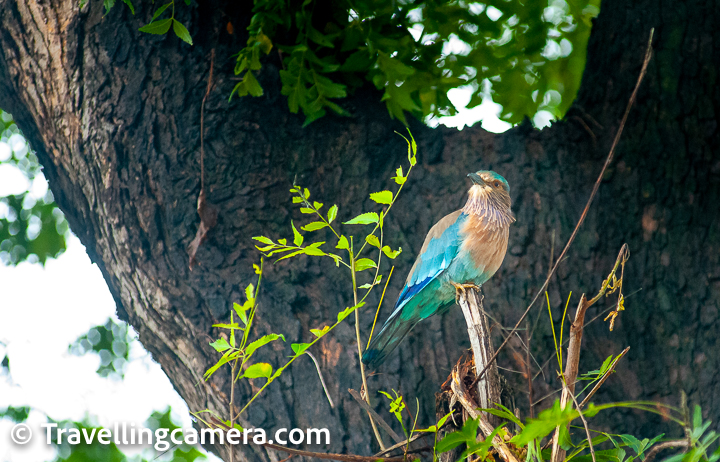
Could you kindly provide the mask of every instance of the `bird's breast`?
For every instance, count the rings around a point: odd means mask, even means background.
[[[479,273],[476,277],[487,280],[498,270],[501,265],[507,250],[509,233],[509,226],[498,226],[485,219],[474,214],[470,214],[460,230],[462,242],[459,250],[464,257],[469,259]]]

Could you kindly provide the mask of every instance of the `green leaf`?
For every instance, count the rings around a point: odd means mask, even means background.
[[[378,214],[374,212],[367,212],[369,213],[364,213],[354,218],[349,221],[343,224],[360,224],[365,225],[369,224],[378,223],[379,219]]]
[[[255,378],[264,377],[269,378],[272,374],[273,369],[271,365],[267,363],[257,363],[248,367],[244,372],[241,377],[250,378]]]
[[[172,19],[168,18],[168,19],[150,23],[138,29],[139,31],[152,34],[159,35],[166,34],[169,30],[172,24]]]
[[[151,22],[158,18],[165,10],[173,4],[173,2],[171,2],[164,5],[163,5],[156,10],[152,17]]]
[[[377,247],[375,248],[380,248],[380,244],[379,240],[376,236],[371,234],[371,235],[366,236],[366,242],[372,246]]]
[[[403,174],[402,166],[401,166],[397,168],[396,172],[396,176],[391,178],[398,184],[401,185],[405,183],[407,179]]]
[[[291,347],[294,352],[296,356],[300,356],[302,354],[310,347],[310,343],[295,343],[291,345]]]
[[[231,348],[231,347],[228,343],[224,338],[219,338],[214,342],[210,343],[210,347],[211,345],[216,351],[221,352]]]
[[[377,267],[376,263],[372,260],[368,258],[362,258],[356,261],[355,262],[355,271],[358,272]]]
[[[205,381],[206,380],[223,365],[236,358],[237,358],[240,352],[236,350],[227,350],[223,355],[220,360],[206,371],[204,374]]]
[[[218,324],[213,324],[212,327],[215,327],[227,329],[232,329],[245,330],[242,328],[240,328],[238,323],[222,323]]]
[[[295,246],[299,246],[302,245],[304,239],[302,235],[298,232],[294,225],[293,221],[291,219],[291,225],[293,232],[294,236],[294,240],[293,241]]]
[[[329,326],[325,326],[321,329],[310,329],[311,333],[317,337],[320,338],[326,334],[329,330],[330,328]]]
[[[326,253],[318,248],[326,242],[322,241],[324,242],[320,242],[314,243],[305,248],[305,251],[306,255],[317,256],[322,256],[326,255]]]
[[[378,192],[372,193],[370,195],[370,199],[376,202],[376,203],[388,205],[392,203],[393,199],[393,192],[386,190]]]
[[[259,348],[278,339],[285,341],[285,337],[281,334],[268,334],[248,344],[244,351],[246,358],[250,356]]]
[[[238,315],[244,324],[247,325],[248,320],[247,317],[246,313],[246,309],[244,305],[242,306],[237,303],[233,303],[233,308],[234,310]]]
[[[336,246],[337,249],[349,249],[349,244],[347,238],[343,235],[342,235],[339,240],[337,245]]]
[[[301,207],[303,208],[300,208],[301,213],[306,214],[312,214],[316,212],[311,208],[305,207]]]
[[[301,203],[303,202],[302,198],[295,196],[296,197],[292,197],[292,202],[295,203]]]
[[[479,419],[471,419],[466,421],[461,429],[446,435],[442,440],[437,443],[436,448],[436,452],[447,452],[462,444],[473,443],[477,436],[477,431],[479,424]]]
[[[324,204],[316,201],[313,202],[313,207],[318,211],[322,208]]]
[[[134,16],[135,13],[135,10],[133,5],[131,1],[132,0],[123,0],[124,3],[128,6],[131,11],[131,12]]]
[[[176,35],[181,39],[190,45],[193,45],[193,42],[188,30],[184,25],[177,20],[173,19],[173,29]]]
[[[318,221],[316,222],[312,222],[302,227],[303,230],[309,232],[318,230],[328,226],[325,222],[322,222]]]
[[[255,77],[252,71],[247,71],[243,79],[243,83],[244,83],[248,93],[252,96],[258,97],[263,95],[263,90],[261,86]]]
[[[387,246],[383,246],[382,250],[385,255],[389,258],[391,259],[395,259],[402,251],[401,247],[394,251],[388,246],[386,245]]]
[[[251,238],[265,244],[274,244],[272,240],[264,236],[256,236]]]
[[[365,302],[360,302],[358,305],[351,307],[346,308],[346,309],[339,313],[338,314],[337,318],[337,322],[341,322],[342,321],[350,314],[361,307],[364,306]]]
[[[329,209],[328,214],[328,223],[332,223],[336,217],[337,215],[338,208],[337,205],[334,205]]]

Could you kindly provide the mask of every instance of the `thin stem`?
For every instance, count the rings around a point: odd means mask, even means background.
[[[364,365],[362,361],[362,349],[360,333],[360,323],[358,310],[356,308],[355,313],[355,327],[358,356],[362,381],[365,392],[365,399],[368,405],[371,406],[369,389],[368,389]],[[358,305],[357,288],[355,269],[355,256],[352,251],[353,247],[352,236],[350,253],[354,303],[356,307]],[[374,420],[369,412],[368,415],[372,428],[372,429],[382,451],[385,447]]]

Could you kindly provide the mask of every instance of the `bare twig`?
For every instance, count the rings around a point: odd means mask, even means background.
[[[591,398],[603,384],[612,373],[613,373],[616,366],[620,359],[629,351],[630,347],[629,346],[621,352],[600,380],[583,400],[578,407],[578,410],[582,409],[589,401]]]
[[[367,403],[356,390],[352,389],[347,389],[352,396],[365,411],[369,413],[372,417],[393,439],[397,443],[405,443],[401,437],[377,414]],[[383,451],[387,451],[388,449],[382,448]]]
[[[409,439],[407,439],[387,448],[386,449],[375,454],[374,457],[381,457],[387,454],[396,449],[399,449],[419,439],[432,434],[433,433],[416,433]]]
[[[301,450],[289,448],[274,444],[266,443],[262,445],[267,448],[268,448],[294,455],[304,456],[317,459],[328,460],[333,460],[343,462],[404,462],[406,458],[402,457],[380,458],[373,456],[372,457],[347,454],[324,453],[320,453]]]
[[[577,410],[585,428],[589,447],[591,454],[593,462],[597,462],[595,453],[592,441],[592,437],[590,433],[589,426],[573,393],[570,393],[570,396],[575,404]]]
[[[311,358],[314,363],[323,389],[327,399],[331,407],[334,408],[334,404],[331,398],[325,383],[319,364],[317,360],[311,352],[306,350],[306,354]]]
[[[544,293],[552,276],[556,271],[559,264],[564,258],[569,248],[575,239],[580,227],[585,220],[591,204],[598,190],[607,169],[613,158],[631,108],[635,101],[641,83],[646,73],[648,64],[652,55],[652,40],[655,29],[651,29],[649,40],[640,74],[627,105],[617,133],[613,141],[610,151],[594,185],[592,192],[577,224],[564,248],[553,267],[550,273],[523,314],[517,322],[511,333],[503,342],[483,370],[479,372],[476,381],[481,377],[496,358],[499,353],[521,324],[528,314],[541,294]]]
[[[644,462],[651,462],[660,451],[665,449],[677,447],[689,447],[690,445],[689,440],[674,440],[658,444],[651,449],[646,455]]]

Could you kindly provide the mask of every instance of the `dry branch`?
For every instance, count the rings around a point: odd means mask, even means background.
[[[470,341],[473,352],[476,376],[478,372],[484,370],[489,365],[494,352],[490,337],[490,333],[487,320],[482,307],[482,297],[478,295],[477,289],[472,288],[458,290],[458,304],[460,305],[467,324]],[[478,381],[478,399],[481,408],[493,408],[494,404],[500,402],[500,391],[498,371],[495,365]]]

